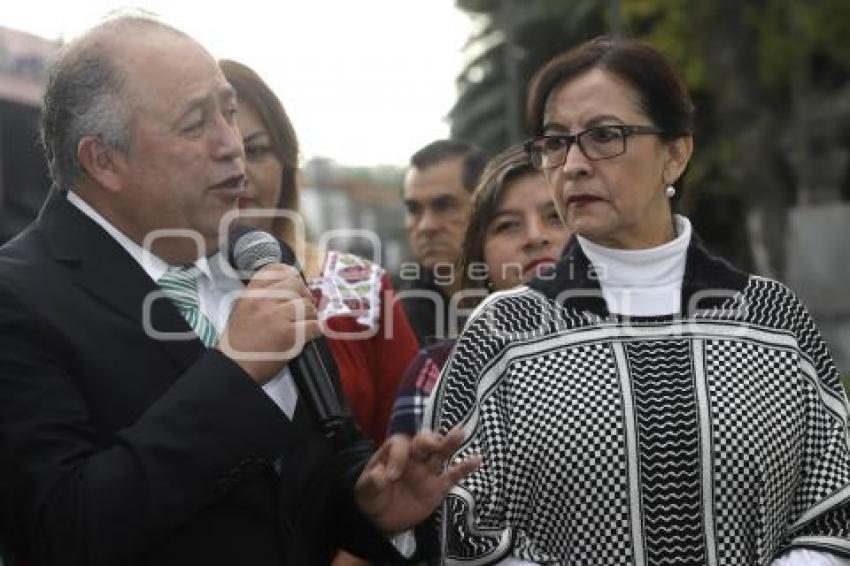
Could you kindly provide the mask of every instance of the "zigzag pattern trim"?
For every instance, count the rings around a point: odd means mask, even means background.
[[[690,563],[705,563],[705,544],[702,520],[701,482],[697,408],[688,341],[659,341],[627,344],[626,349],[633,386],[638,433],[645,552],[647,564],[682,564],[685,559]]]

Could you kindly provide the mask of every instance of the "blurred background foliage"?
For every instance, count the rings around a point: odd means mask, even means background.
[[[466,64],[457,81],[458,98],[449,115],[453,137],[473,141],[493,153],[528,136],[523,110],[527,84],[534,71],[556,54],[599,34],[627,35],[650,42],[671,58],[687,84],[697,107],[696,151],[686,176],[685,189],[678,204],[713,250],[742,268],[782,279],[785,267],[789,207],[850,200],[850,4],[845,0],[600,0],[457,0],[456,5],[470,15],[474,30],[465,48]]]

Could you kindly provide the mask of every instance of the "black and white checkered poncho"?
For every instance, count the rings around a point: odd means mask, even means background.
[[[425,425],[443,432],[459,424],[467,436],[455,459],[477,451],[485,458],[481,469],[453,489],[443,504],[440,521],[442,558],[446,564],[487,564],[509,555],[543,564],[602,565],[716,564],[733,566],[766,564],[789,547],[808,547],[850,556],[850,462],[847,403],[833,363],[809,314],[790,290],[774,281],[741,273],[706,252],[694,236],[688,251],[682,301],[687,316],[624,320],[608,313],[585,256],[574,239],[551,279],[492,296],[474,313],[441,377],[426,415]]]

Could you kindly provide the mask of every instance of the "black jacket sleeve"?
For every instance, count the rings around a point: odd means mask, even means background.
[[[287,421],[281,411],[237,365],[215,349],[205,352],[131,425],[119,431],[105,433],[91,420],[88,392],[82,389],[83,380],[68,369],[75,354],[68,350],[62,339],[0,286],[0,441],[2,493],[6,510],[6,526],[13,538],[25,540],[39,563],[88,564],[125,564],[225,493],[236,474],[251,462],[276,459],[287,448]],[[113,369],[120,378],[121,367]]]

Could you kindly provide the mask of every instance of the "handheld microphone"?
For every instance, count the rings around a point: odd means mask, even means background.
[[[300,395],[327,438],[339,440],[351,422],[350,413],[347,405],[338,393],[339,372],[324,338],[320,336],[306,343],[301,353],[289,362],[289,367]],[[292,250],[288,245],[264,231],[237,225],[230,232],[228,260],[244,280],[250,279],[256,271],[269,264],[282,263],[293,266],[304,276]]]

